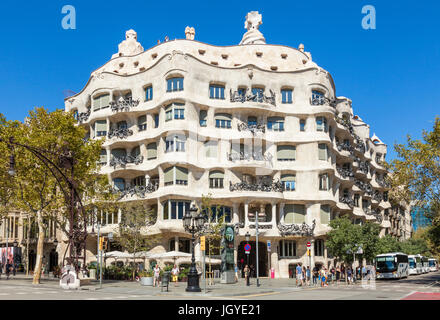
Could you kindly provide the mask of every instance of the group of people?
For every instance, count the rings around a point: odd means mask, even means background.
[[[159,286],[161,282],[161,269],[159,265],[157,263],[153,269],[153,287]],[[180,273],[180,269],[178,268],[176,264],[175,263],[173,267],[171,270],[171,281],[174,282],[175,282],[175,286],[177,286],[179,273]]]
[[[15,266],[8,261],[4,264],[0,262],[0,279],[2,274],[4,271],[8,280],[9,278],[11,273],[11,271],[14,276],[16,275],[16,270]]]

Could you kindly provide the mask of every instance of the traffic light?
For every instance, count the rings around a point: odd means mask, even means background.
[[[200,239],[200,250],[205,251],[205,236],[201,236]]]
[[[104,238],[105,237],[100,237],[99,240],[99,250],[101,251],[103,250]]]
[[[106,251],[108,250],[108,239],[106,238],[104,238],[103,246],[103,250]]]
[[[311,252],[310,249],[307,249],[307,256],[311,256]]]

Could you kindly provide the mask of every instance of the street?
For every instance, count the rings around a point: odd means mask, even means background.
[[[186,283],[179,283],[177,287],[172,283],[169,288],[169,292],[161,291],[161,288],[143,287],[137,282],[116,281],[104,282],[102,289],[98,288],[100,284],[96,282],[91,285],[82,287],[81,290],[64,290],[59,288],[57,280],[42,280],[42,284],[37,286],[31,284],[31,279],[12,279],[8,280],[3,276],[0,280],[0,300],[188,300],[192,299],[197,300],[390,300],[413,299],[431,299],[440,300],[440,272],[432,272],[427,274],[412,276],[406,279],[396,280],[376,280],[369,284],[358,282],[354,285],[347,285],[343,283],[326,287],[296,287],[294,279],[270,279],[264,278],[260,280],[261,286],[256,288],[255,279],[251,279],[251,286],[247,287],[242,278],[238,283],[229,285],[217,283],[207,287],[207,293],[203,292],[203,282],[201,282],[202,293],[185,293]]]

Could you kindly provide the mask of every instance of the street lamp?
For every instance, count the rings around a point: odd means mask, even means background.
[[[245,235],[245,237],[247,244],[249,244],[250,238],[250,234],[248,230]],[[249,270],[249,254],[246,254],[247,258],[247,266]],[[246,285],[249,286],[249,279],[250,275],[249,273],[247,277],[247,281]]]
[[[185,214],[183,218],[183,223],[184,229],[192,234],[192,253],[191,266],[188,275],[188,279],[186,291],[189,292],[201,292],[201,289],[199,285],[199,276],[196,268],[195,261],[195,251],[194,247],[195,241],[195,233],[199,232],[203,228],[205,221],[205,217],[200,212],[198,215],[198,209],[194,202],[191,207]]]

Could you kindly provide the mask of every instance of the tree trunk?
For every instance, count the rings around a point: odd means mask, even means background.
[[[34,272],[33,280],[33,284],[40,284],[40,280],[42,268],[43,253],[44,245],[45,233],[42,215],[40,210],[37,213],[37,219],[39,232],[38,237],[37,249],[36,264]]]

